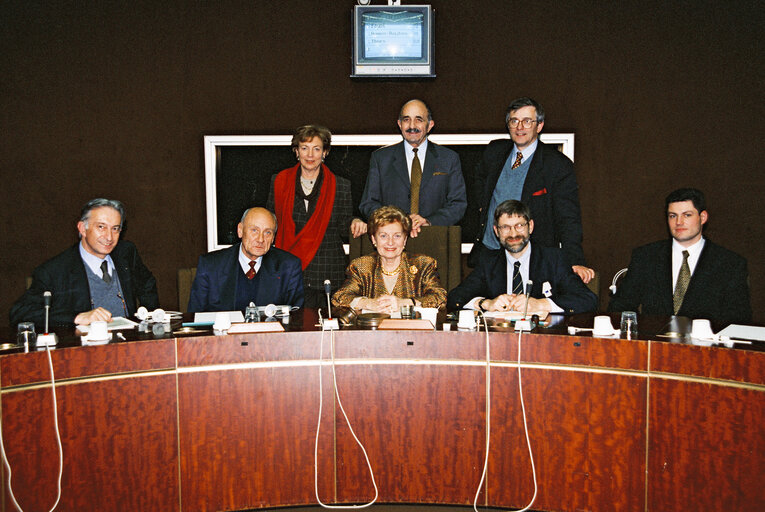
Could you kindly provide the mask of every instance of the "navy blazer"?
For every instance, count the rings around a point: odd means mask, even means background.
[[[578,195],[578,185],[571,160],[555,148],[539,141],[531,162],[522,190],[521,201],[528,206],[535,225],[530,240],[538,246],[560,247],[571,265],[585,265],[585,260],[581,244],[583,238],[580,205]],[[511,139],[500,139],[489,142],[476,171],[473,202],[479,209],[480,226],[475,235],[474,250],[470,256],[473,261],[477,256],[487,223],[493,223],[493,219],[488,219],[488,210],[493,193],[504,165],[512,151],[514,144]]]
[[[33,284],[12,307],[10,311],[10,319],[12,326],[22,321],[33,321],[40,328],[44,328],[44,308],[43,293],[50,290],[52,297],[49,321],[51,326],[58,325],[70,326],[74,324],[74,318],[80,313],[94,309],[91,297],[85,266],[79,251],[80,242],[36,268],[33,273]],[[156,281],[153,275],[143,263],[134,244],[125,240],[120,240],[110,254],[116,269],[123,294],[128,316],[132,316],[138,307],[136,301],[150,310],[156,309],[159,305]]]
[[[714,243],[707,239],[693,273],[678,315],[693,318],[705,318],[721,324],[750,322],[752,315],[749,292],[747,262],[743,257]],[[628,271],[610,302],[609,311],[639,310],[643,313],[669,316],[673,314],[672,238],[638,247],[633,251]]]
[[[533,283],[530,296],[537,299],[545,298],[542,285],[547,282],[551,287],[552,294],[549,298],[568,314],[596,311],[598,303],[596,295],[587,288],[567,263],[560,249],[536,246],[531,247],[529,278]],[[479,296],[492,299],[507,292],[507,261],[504,249],[484,251],[475,268],[461,284],[448,293],[447,307],[450,311],[460,309],[472,299]]]
[[[456,225],[462,218],[467,206],[466,188],[458,154],[452,150],[428,141],[420,189],[419,204],[419,215],[425,218],[433,225]],[[359,208],[366,220],[379,207],[389,205],[397,206],[407,213],[410,213],[411,186],[403,142],[381,148],[373,152],[364,191]]]
[[[204,254],[199,258],[195,280],[192,285],[188,307],[188,312],[231,311],[236,309],[236,288],[238,280],[238,272],[242,272],[238,259],[241,242],[228,248]],[[258,273],[260,282],[255,304],[261,306],[272,304],[298,306],[303,307],[304,295],[301,263],[298,257],[273,246],[264,256]]]

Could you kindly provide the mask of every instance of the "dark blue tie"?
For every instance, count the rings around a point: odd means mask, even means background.
[[[520,268],[521,264],[518,260],[514,264],[513,278],[512,283],[512,293],[518,295],[523,295],[523,284],[520,272]]]

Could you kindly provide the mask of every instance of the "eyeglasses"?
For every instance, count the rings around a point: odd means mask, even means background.
[[[528,225],[528,221],[524,223],[518,223],[514,225],[502,225],[498,226],[499,232],[504,234],[508,233],[513,229],[517,232],[523,232]]]
[[[536,121],[535,119],[528,118],[520,119],[514,118],[510,118],[508,125],[514,128],[521,124],[525,128],[531,128]]]

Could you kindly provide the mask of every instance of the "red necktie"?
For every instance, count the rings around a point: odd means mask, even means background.
[[[249,263],[250,268],[246,274],[246,277],[250,280],[254,278],[256,274],[255,268],[254,268],[256,263],[255,260],[251,260]]]

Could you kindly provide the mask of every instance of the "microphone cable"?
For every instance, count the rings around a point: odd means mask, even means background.
[[[63,451],[59,426],[54,371],[50,351],[50,347],[46,346],[47,355],[51,379],[51,384],[54,418],[54,422],[59,458],[59,469],[57,483],[57,497],[55,502],[49,512],[54,512],[60,501],[62,492],[61,483],[63,471]],[[5,451],[2,433],[2,421],[0,421],[0,451],[2,455],[3,463],[7,470],[7,484],[9,493],[13,503],[19,512],[23,512],[22,508],[18,502],[12,490],[12,471]]]
[[[477,506],[477,502],[486,477],[490,447],[491,391],[490,358],[490,345],[488,324],[485,317],[481,311],[480,315],[485,329],[486,350],[486,439],[485,456],[482,473],[473,503],[474,512],[478,512]],[[534,486],[534,493],[529,504],[516,512],[524,512],[528,511],[536,499],[538,491],[538,487],[534,459],[528,431],[526,412],[523,398],[523,394],[521,372],[521,343],[523,330],[518,332],[518,354],[517,358],[519,393],[523,419],[524,430],[530,459],[531,463]]]
[[[341,401],[336,379],[335,348],[334,344],[335,339],[333,330],[322,327],[320,339],[320,357],[318,366],[319,370],[319,411],[316,432],[314,452],[314,488],[317,501],[320,506],[327,509],[359,509],[366,508],[372,505],[377,501],[379,494],[371,464],[366,449],[355,434]],[[330,333],[331,362],[334,392],[338,402],[339,407],[344,417],[350,431],[354,439],[363,452],[370,474],[373,486],[375,490],[375,496],[370,502],[359,505],[329,505],[322,502],[319,496],[318,487],[318,447],[323,405],[323,346],[324,334],[328,329]],[[323,324],[321,316],[321,311],[319,308],[319,316],[320,324]]]

